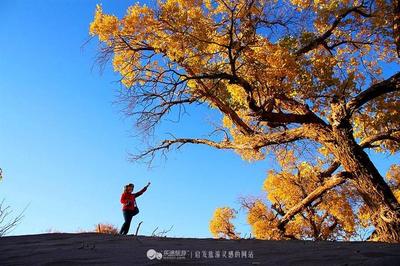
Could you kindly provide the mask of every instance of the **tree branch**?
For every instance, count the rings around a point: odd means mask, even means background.
[[[400,137],[395,135],[396,134],[400,133],[400,128],[396,128],[398,129],[391,129],[385,132],[380,133],[372,136],[367,137],[361,141],[359,145],[362,147],[360,148],[371,148],[375,142],[385,140],[392,140],[398,142],[400,142]]]
[[[346,104],[346,108],[350,116],[355,110],[356,110],[362,106],[366,103],[382,95],[393,92],[400,91],[400,71],[389,78],[383,81],[373,85],[364,91],[359,94]]]
[[[212,79],[210,80],[218,79],[227,80],[231,83],[239,85],[247,92],[248,96],[249,108],[254,112],[253,116],[259,116],[261,121],[276,123],[297,123],[301,124],[308,123],[319,123],[325,125],[325,122],[309,109],[307,105],[298,102],[292,99],[287,98],[282,95],[276,97],[276,102],[279,102],[279,105],[287,110],[291,111],[293,113],[276,113],[266,110],[262,107],[257,105],[253,96],[252,98],[253,89],[250,83],[249,83],[244,79],[234,75],[222,72],[218,73],[195,75],[191,73],[192,77],[187,77],[187,79],[194,79],[199,81],[197,82],[203,82],[202,79]],[[239,120],[236,117],[235,120]]]
[[[331,189],[339,185],[345,183],[346,179],[350,177],[350,173],[346,172],[342,172],[331,178],[324,181],[322,185],[309,194],[309,195],[296,205],[286,212],[285,216],[284,216],[279,220],[278,227],[280,230],[284,231],[284,228],[289,221],[297,214],[312,203],[315,200]],[[333,169],[329,168],[329,172]]]
[[[205,97],[214,103],[221,111],[223,113],[227,114],[228,116],[243,134],[248,135],[254,133],[254,130],[241,119],[238,114],[227,105],[219,99],[211,94],[208,87],[202,79],[224,79],[232,77],[226,73],[221,73],[210,75],[204,75],[196,76],[192,69],[186,66],[186,71],[191,75],[190,79],[195,79],[201,87],[203,89],[198,91]]]
[[[371,15],[364,12],[360,9],[363,6],[358,6],[349,9],[342,14],[337,17],[336,18],[333,22],[330,28],[323,34],[317,37],[309,43],[295,52],[295,55],[299,56],[308,52],[320,45],[325,44],[327,39],[331,36],[333,32],[339,25],[344,18],[350,14],[350,13],[355,12],[365,17],[369,17]]]
[[[201,144],[220,149],[226,149],[249,150],[258,150],[264,147],[272,145],[276,145],[288,143],[305,138],[306,137],[303,128],[295,128],[288,130],[267,134],[259,134],[253,135],[255,142],[253,143],[239,144],[235,144],[227,140],[219,142],[214,141],[207,139],[185,138],[178,138],[170,140],[165,140],[159,145],[155,147],[149,149],[137,155],[131,155],[132,161],[137,161],[149,156],[153,159],[157,152],[163,152],[170,149],[174,145],[178,145],[178,149],[182,146],[186,144]]]
[[[259,139],[254,143],[257,143],[253,146],[255,149],[259,149],[266,146],[284,144],[296,141],[302,139],[308,138],[306,131],[303,127],[297,127],[299,128],[295,128],[273,133],[263,135],[259,135]]]
[[[170,149],[174,145],[178,145],[178,150],[182,146],[186,144],[201,144],[213,147],[219,149],[247,149],[251,148],[250,146],[240,145],[236,145],[228,141],[218,142],[213,141],[206,139],[181,138],[179,138],[172,140],[165,140],[159,145],[155,147],[151,148],[140,154],[131,156],[133,161],[137,161],[149,156],[153,158],[157,152],[162,152]]]

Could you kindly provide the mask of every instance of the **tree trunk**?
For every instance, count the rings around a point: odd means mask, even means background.
[[[350,128],[342,125],[339,127],[334,127],[333,132],[335,143],[332,151],[338,161],[340,161],[345,171],[352,173],[353,178],[352,180],[355,187],[369,208],[372,214],[372,221],[376,230],[378,241],[393,242],[400,242],[400,206],[392,191],[368,156],[356,142]]]

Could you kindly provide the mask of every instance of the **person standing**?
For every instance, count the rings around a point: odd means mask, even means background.
[[[124,222],[119,233],[120,234],[127,235],[129,230],[132,217],[139,213],[139,210],[137,206],[136,201],[135,199],[140,196],[146,191],[150,184],[150,182],[148,182],[148,184],[142,189],[139,192],[133,193],[134,185],[131,183],[124,186],[124,190],[121,196],[120,202],[123,204],[123,209],[122,207],[123,212]]]

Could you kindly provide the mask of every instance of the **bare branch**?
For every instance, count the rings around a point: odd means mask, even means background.
[[[131,155],[132,161],[137,161],[143,159],[147,157],[153,158],[157,152],[164,152],[169,150],[172,146],[177,145],[177,150],[181,147],[186,144],[201,144],[220,149],[252,150],[258,150],[262,148],[267,146],[284,144],[296,141],[307,137],[303,128],[296,128],[278,132],[267,134],[263,134],[253,135],[254,139],[254,143],[236,144],[226,139],[220,142],[215,141],[207,139],[187,138],[177,138],[170,140],[165,140],[159,145],[155,147],[150,148],[143,152],[139,154],[135,155]]]
[[[149,156],[153,158],[157,152],[163,152],[164,150],[168,150],[174,145],[178,145],[178,149],[185,144],[201,144],[206,145],[220,149],[251,149],[252,147],[245,145],[238,145],[234,144],[229,141],[216,142],[206,139],[200,139],[182,138],[178,138],[173,140],[165,140],[158,146],[149,149],[142,153],[138,155],[133,155],[132,158],[133,161],[137,161]]]
[[[7,221],[7,219],[12,212],[9,206],[4,207],[4,198],[0,204],[0,237],[3,236],[9,232],[17,226],[24,216],[23,215],[26,208],[17,216]]]
[[[135,235],[136,237],[138,235],[139,229],[143,221],[141,221],[138,225],[136,230]]]
[[[164,229],[161,231],[157,233],[156,232],[158,228],[158,227],[152,232],[152,236],[162,237],[166,237],[166,234],[172,230],[173,229],[173,225],[168,229]]]

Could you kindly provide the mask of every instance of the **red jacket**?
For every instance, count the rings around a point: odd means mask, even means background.
[[[121,196],[120,202],[123,204],[123,210],[134,210],[135,206],[137,206],[136,203],[135,198],[138,197],[144,193],[147,189],[147,187],[144,187],[143,189],[136,193],[130,193],[124,192]],[[129,201],[129,205],[128,203]]]

